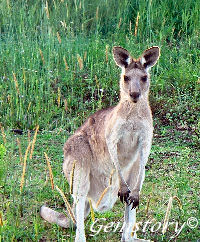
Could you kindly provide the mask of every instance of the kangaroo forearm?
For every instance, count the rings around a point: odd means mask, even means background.
[[[141,190],[145,175],[145,165],[147,162],[148,158],[149,157],[144,154],[147,154],[147,151],[144,152],[144,151],[145,150],[141,151],[140,160],[138,172],[138,175],[136,183],[133,190],[135,191],[139,191]]]
[[[140,191],[141,190],[144,179],[145,173],[145,169],[144,167],[142,171],[141,169],[140,175],[139,173],[138,178],[135,186],[133,190],[136,191]]]
[[[117,172],[120,183],[120,186],[125,185],[123,184],[127,185],[126,181],[124,179],[122,174],[120,165],[118,159],[117,155],[112,155],[115,153],[110,152],[111,159]]]

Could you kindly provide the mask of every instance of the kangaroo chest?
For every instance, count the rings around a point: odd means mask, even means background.
[[[150,137],[152,132],[152,128],[150,126],[148,122],[144,121],[141,122],[138,120],[135,121],[131,121],[123,123],[121,125],[118,131],[118,138],[117,148],[118,158],[121,166],[127,166],[127,164],[131,162],[131,163],[136,161],[137,160],[139,155],[139,151],[144,143],[148,142],[152,142]]]

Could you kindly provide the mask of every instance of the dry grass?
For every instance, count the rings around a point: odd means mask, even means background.
[[[112,184],[112,177],[114,173],[115,169],[114,168],[111,172],[109,179],[109,186],[105,188],[100,197],[96,204],[96,207],[98,207],[101,201],[111,186]]]
[[[163,165],[161,157],[159,163],[153,162],[152,167],[148,172],[143,187],[143,191],[141,199],[140,208],[137,213],[137,222],[143,222],[152,221],[152,225],[148,225],[145,235],[142,231],[143,226],[138,224],[139,230],[137,233],[138,237],[148,239],[155,241],[169,240],[174,233],[174,226],[170,225],[172,221],[177,221],[181,226],[190,217],[195,217],[197,213],[198,201],[196,190],[198,186],[197,180],[197,176],[192,176],[188,171],[188,165],[193,163],[198,157],[196,153],[191,151],[190,157],[188,159],[188,150],[178,146],[174,147],[177,143],[159,142],[152,147],[152,156],[155,160],[159,160],[160,154],[166,153],[170,150],[178,152],[180,156],[176,156],[176,170],[170,171],[171,176],[163,176],[172,165],[172,160]],[[64,230],[46,223],[38,219],[36,199],[42,204],[47,203],[53,208],[63,207],[64,202],[56,189],[52,190],[50,189],[49,169],[46,177],[47,169],[46,160],[38,165],[38,161],[42,159],[46,150],[54,156],[54,160],[58,161],[62,159],[62,144],[64,134],[59,130],[52,132],[45,132],[41,135],[37,135],[37,139],[36,144],[42,149],[34,149],[34,156],[38,158],[29,163],[29,152],[28,155],[24,186],[21,195],[19,192],[19,185],[12,178],[5,180],[5,197],[3,194],[3,201],[0,205],[0,211],[2,212],[3,220],[2,234],[4,241],[11,241],[13,235],[9,231],[15,231],[15,238],[20,238],[21,240],[34,241],[37,234],[39,240],[55,241],[60,240],[69,235],[73,238],[74,236],[70,229]],[[8,152],[5,157],[5,161],[8,166],[8,172],[4,175],[16,174],[20,184],[22,166],[18,166],[19,160],[17,142],[9,131],[6,135],[7,141],[6,148]],[[118,201],[112,210],[104,213],[94,213],[95,221],[101,217],[106,218],[106,224],[110,222],[118,223],[123,221],[124,206]],[[120,233],[104,233],[103,228],[100,233],[93,238],[90,237],[91,231],[87,230],[93,221],[94,217],[91,213],[86,222],[86,234],[89,241],[104,241],[120,241]],[[64,192],[68,187],[66,180],[61,172],[61,165],[59,161],[58,164],[54,163],[53,172],[55,171],[54,178],[54,185],[56,185]],[[178,236],[178,241],[195,241],[198,235],[197,229],[193,229],[188,228],[186,223],[184,230]],[[162,227],[155,233],[151,232],[151,227],[158,222],[163,225],[164,217],[166,225],[168,217],[168,227],[163,237],[162,231]],[[28,145],[26,137],[21,136],[21,142],[23,158]],[[166,211],[170,194],[174,202],[169,214],[169,208],[165,219]],[[114,182],[115,173],[111,172],[108,176],[108,186]],[[70,220],[74,218],[69,213],[74,209],[71,204],[71,210],[67,205],[69,212],[63,208]],[[106,190],[101,195],[99,207],[107,196]],[[11,194],[15,190],[15,201],[11,201],[7,194]],[[148,214],[146,214],[146,207],[150,196],[149,208]],[[18,220],[15,224],[11,222],[18,214]],[[28,233],[20,234],[25,226]],[[183,208],[183,212],[178,209],[182,207],[181,201],[184,200]],[[70,196],[67,189],[65,195],[69,202],[68,196]],[[45,186],[45,180],[48,176],[48,186]],[[181,137],[179,133],[175,138]],[[178,188],[172,190],[172,186]],[[193,188],[193,194],[191,194],[191,188]],[[92,204],[95,210],[96,204]],[[59,143],[59,153],[57,153],[58,147]],[[2,143],[3,141],[2,136],[0,136]],[[180,178],[180,171],[183,176]],[[195,171],[189,171],[194,174]],[[183,184],[184,180],[187,183]],[[16,155],[13,156],[14,151]],[[154,183],[156,186],[154,190]]]
[[[169,218],[172,207],[173,200],[177,200],[178,204],[180,209],[182,209],[182,204],[180,200],[177,196],[173,196],[175,197],[170,197],[169,200],[165,216],[163,225],[162,234],[165,234],[167,230],[168,226]]]
[[[73,187],[74,177],[74,173],[75,169],[76,161],[74,161],[73,164],[70,176],[70,194],[74,193],[73,192]]]
[[[119,21],[118,25],[118,29],[120,29],[121,24],[122,20],[122,18],[120,18]]]
[[[95,222],[95,218],[94,211],[92,204],[91,199],[89,199],[90,210],[91,216],[92,221]]]
[[[45,9],[47,18],[49,19],[49,14],[48,1],[46,1],[46,4]]]
[[[137,36],[138,25],[140,16],[139,13],[140,12],[138,12],[135,24],[135,28],[134,35]]]
[[[175,196],[172,198],[178,202],[178,205],[181,210],[183,209],[181,201],[177,196]]]
[[[27,109],[27,114],[29,112],[31,105],[32,101],[31,103],[30,101]]]
[[[98,90],[100,88],[98,79],[96,75],[95,76],[95,80]]]
[[[162,234],[165,234],[166,230],[167,230],[168,224],[170,213],[172,206],[173,197],[170,197],[169,200],[168,205],[165,216],[163,225]]]
[[[0,226],[3,226],[3,222],[2,213],[0,211]]]
[[[40,54],[43,64],[44,65],[45,65],[45,61],[43,53],[41,49],[39,49]]]
[[[108,55],[109,49],[109,45],[106,45],[105,58],[107,64],[108,62]]]
[[[68,106],[67,101],[68,100],[64,99],[64,107],[65,111],[68,111]]]
[[[30,154],[30,161],[32,159],[34,148],[36,142],[38,130],[39,130],[39,125],[37,125],[34,136],[32,143]]]
[[[16,89],[19,96],[20,96],[19,86],[18,83],[15,73],[13,71],[13,77]]]
[[[28,146],[25,153],[23,165],[23,169],[21,179],[20,188],[20,192],[22,192],[24,184],[26,169],[26,165],[28,154],[29,151],[31,146],[31,142],[29,142]]]
[[[61,38],[59,32],[56,33],[58,41],[61,45]]]
[[[47,155],[45,151],[44,153],[47,163],[47,167],[48,165],[50,179],[52,190],[54,190],[54,185],[53,176],[52,169],[50,163],[49,157]]]
[[[107,187],[106,187],[104,191],[102,193],[99,199],[96,204],[96,207],[98,207],[101,201],[109,189],[111,187],[109,186]]]
[[[111,172],[109,180],[109,184],[111,187],[112,183],[112,177],[115,171],[115,170],[114,168]]]
[[[61,189],[58,188],[58,186],[56,186],[56,190],[59,192],[63,199],[65,203],[65,205],[70,216],[74,224],[76,224],[76,221],[75,216],[71,207],[67,199]]]
[[[147,202],[146,209],[145,213],[146,213],[147,216],[148,214],[149,208],[151,199],[153,194],[154,188],[155,187],[153,183],[152,187],[152,191],[149,195]]]
[[[1,124],[0,122],[1,135],[2,134],[4,144],[5,146],[7,141],[6,140],[6,134],[5,136],[4,128]]]
[[[80,55],[78,53],[77,55],[77,59],[79,66],[80,70],[84,69],[83,68],[83,61]]]
[[[66,57],[64,55],[63,59],[65,66],[65,70],[68,71],[69,69],[69,67],[66,60]]]

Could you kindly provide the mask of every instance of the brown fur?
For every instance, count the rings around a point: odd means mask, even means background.
[[[76,215],[77,227],[76,237],[75,241],[85,241],[84,222],[84,218],[89,214],[89,206],[88,199],[90,199],[94,208],[99,211],[103,211],[112,208],[118,197],[127,203],[125,213],[124,229],[122,236],[122,241],[135,241],[131,234],[132,228],[135,223],[136,208],[139,203],[139,195],[144,178],[145,166],[149,155],[153,131],[152,117],[148,99],[150,80],[148,69],[154,65],[159,57],[159,47],[153,47],[145,51],[141,57],[136,60],[131,57],[128,51],[120,47],[114,47],[113,53],[116,64],[122,68],[120,84],[120,101],[116,106],[101,110],[90,116],[85,122],[67,141],[64,146],[64,158],[63,169],[66,177],[69,182],[74,160],[75,164],[73,187],[74,209]],[[41,212],[42,217],[51,222],[56,222],[58,218],[52,219],[52,216],[59,216],[50,209],[51,218],[48,218],[48,208],[45,207]],[[107,186],[110,186],[97,208],[96,203]],[[109,185],[110,179],[110,175],[114,168],[115,170],[112,176],[112,184]]]

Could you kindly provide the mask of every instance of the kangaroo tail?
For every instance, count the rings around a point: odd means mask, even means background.
[[[65,214],[57,212],[49,208],[44,205],[40,208],[40,215],[42,218],[50,223],[54,223],[64,228],[68,228],[72,226],[73,223],[72,222]]]

